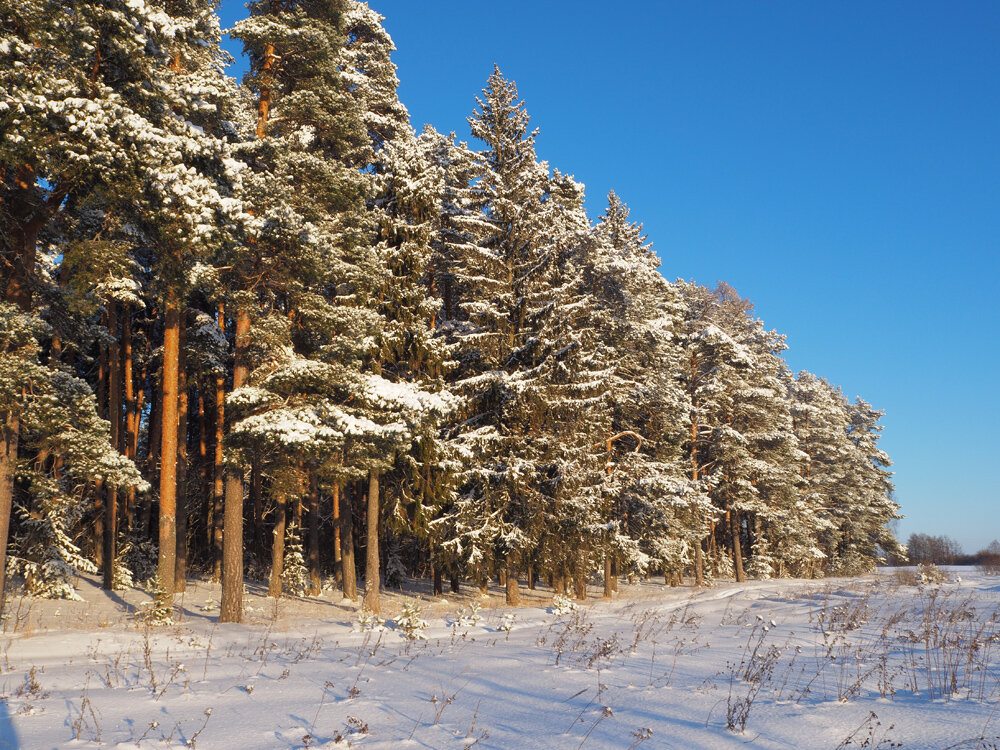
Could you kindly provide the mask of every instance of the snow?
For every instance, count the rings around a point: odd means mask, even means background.
[[[964,569],[939,586],[901,586],[890,571],[868,578],[724,583],[710,589],[668,588],[657,582],[621,583],[617,599],[554,609],[551,589],[522,592],[526,605],[516,611],[503,606],[499,588],[484,600],[477,592],[433,598],[421,582],[411,582],[409,592],[384,594],[385,629],[363,630],[355,606],[329,590],[316,599],[268,599],[251,583],[245,625],[216,625],[218,586],[195,581],[177,602],[183,610],[173,626],[147,629],[131,615],[147,595],[135,589],[107,598],[90,577],[81,582],[86,603],[12,598],[2,640],[0,742],[23,748],[304,748],[627,748],[831,748],[897,742],[908,748],[971,748],[1000,736],[994,705],[1000,694],[1000,580]],[[414,641],[392,621],[404,610],[428,624]],[[925,647],[925,635],[936,631],[958,646]],[[727,718],[737,723],[745,708],[746,728],[727,729]]]

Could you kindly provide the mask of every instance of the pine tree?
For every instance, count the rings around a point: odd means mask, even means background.
[[[608,380],[613,434],[623,436],[608,447],[609,472],[607,494],[616,534],[612,543],[615,556],[634,573],[645,573],[652,565],[661,569],[674,582],[684,568],[692,566],[691,555],[700,538],[691,534],[696,519],[709,513],[709,501],[701,482],[689,477],[683,445],[688,428],[692,402],[681,386],[682,351],[679,345],[685,307],[677,290],[658,273],[659,260],[646,242],[641,225],[631,222],[629,209],[612,190],[608,197],[608,206],[597,227],[598,242],[594,247],[588,279],[600,304],[596,312],[601,339],[609,351],[615,370]]]

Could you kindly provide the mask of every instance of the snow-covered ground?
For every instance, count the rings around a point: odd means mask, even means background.
[[[189,586],[176,624],[152,629],[133,618],[134,606],[148,597],[138,590],[108,598],[91,579],[80,581],[85,602],[12,600],[0,646],[0,748],[326,748],[745,748],[997,748],[1000,738],[1000,578],[952,569],[945,584],[903,586],[891,571],[868,578],[719,584],[711,589],[668,588],[653,582],[625,585],[613,602],[594,600],[574,611],[554,612],[550,590],[526,592],[524,608],[504,608],[499,589],[483,600],[469,592],[438,599],[419,589],[385,596],[388,618],[410,601],[422,607],[426,640],[405,640],[396,628],[362,630],[355,610],[332,592],[316,600],[269,600],[251,586],[247,625],[216,625],[219,589],[203,582]],[[475,600],[483,602],[478,623],[470,614]]]

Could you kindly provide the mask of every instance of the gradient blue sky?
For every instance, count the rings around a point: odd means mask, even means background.
[[[596,220],[612,187],[626,200],[654,243],[667,278],[684,277],[708,285],[724,279],[755,303],[758,316],[788,337],[787,359],[793,370],[809,369],[886,411],[883,445],[895,462],[897,497],[906,516],[898,529],[903,540],[912,532],[951,535],[971,552],[1000,536],[1000,417],[997,283],[1000,279],[1000,6],[994,2],[726,1],[538,1],[373,0],[396,44],[401,96],[418,131],[425,122],[466,140],[475,97],[496,63],[518,86],[540,134],[538,154],[587,185],[589,211]],[[242,0],[222,0],[224,26],[246,15]]]

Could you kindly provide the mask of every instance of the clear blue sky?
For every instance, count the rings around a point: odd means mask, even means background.
[[[398,48],[400,94],[418,131],[425,122],[468,139],[467,119],[495,61],[516,83],[540,132],[539,156],[587,184],[589,212],[597,218],[612,187],[627,201],[653,240],[667,278],[684,277],[708,285],[724,279],[755,303],[758,315],[788,337],[790,367],[811,370],[885,410],[883,446],[895,461],[897,496],[906,516],[899,533],[949,534],[971,552],[1000,536],[1000,397],[997,283],[1000,273],[1000,2],[723,1],[529,1],[373,0]],[[246,14],[241,0],[223,0],[221,14],[226,25]]]

